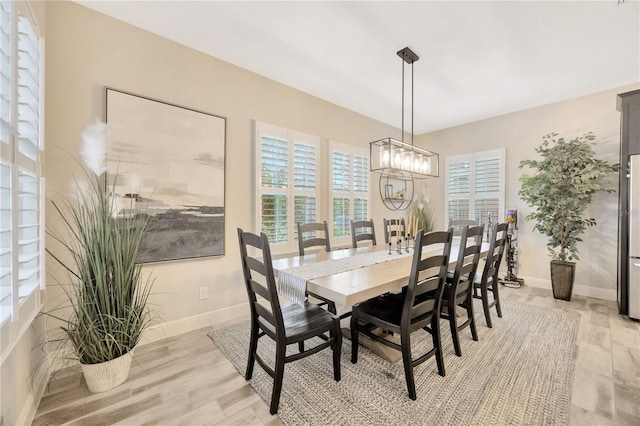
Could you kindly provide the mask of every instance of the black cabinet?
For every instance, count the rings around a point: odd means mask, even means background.
[[[620,314],[628,314],[628,267],[629,245],[629,215],[634,211],[636,215],[640,206],[629,206],[629,186],[628,175],[629,155],[640,154],[640,90],[618,94],[617,103],[617,108],[621,113],[620,144],[620,169],[619,180],[618,237],[617,290],[618,309]]]

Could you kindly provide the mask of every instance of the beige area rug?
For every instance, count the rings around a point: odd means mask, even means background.
[[[438,376],[434,357],[415,369],[418,399],[414,402],[408,398],[402,363],[389,363],[361,346],[357,365],[350,362],[351,341],[344,338],[342,350],[342,381],[334,382],[332,372],[331,351],[327,350],[286,365],[281,400],[278,414],[284,423],[290,425],[518,425],[562,425],[568,422],[573,362],[578,323],[578,314],[555,309],[503,302],[503,319],[497,318],[493,309],[493,329],[486,327],[480,304],[473,305],[477,316],[479,342],[472,342],[469,329],[465,329],[461,334],[462,357],[455,356],[447,321],[441,321],[446,377]],[[249,335],[249,321],[214,331],[208,334],[243,375],[246,367]],[[251,385],[262,398],[269,404],[273,381],[256,363]],[[273,360],[274,346],[267,337],[258,345],[263,356]],[[430,344],[430,335],[417,331],[414,346]]]

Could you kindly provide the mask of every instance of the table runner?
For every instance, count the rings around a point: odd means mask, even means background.
[[[403,250],[400,255],[394,250],[390,255],[388,251],[379,251],[359,254],[338,259],[333,259],[311,264],[299,266],[282,270],[278,272],[278,291],[279,295],[299,304],[303,304],[305,299],[306,285],[308,281],[321,277],[335,274],[397,259],[413,255],[413,249],[408,252]]]

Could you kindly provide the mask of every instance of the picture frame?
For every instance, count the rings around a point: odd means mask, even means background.
[[[226,118],[193,109],[106,87],[105,92],[105,119],[109,128],[108,165],[108,181],[115,189],[117,200],[126,200],[129,206],[133,202],[144,202],[145,210],[150,216],[149,227],[142,244],[139,262],[146,263],[225,255],[225,176]]]

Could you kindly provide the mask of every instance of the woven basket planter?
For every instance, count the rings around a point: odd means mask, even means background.
[[[126,380],[128,376],[133,355],[133,349],[126,354],[112,360],[96,364],[81,364],[82,370],[88,387],[90,392],[95,393],[103,392],[112,389],[121,384]]]
[[[569,262],[551,261],[551,278],[553,294],[554,298],[569,301],[571,300],[572,290],[574,283],[576,262]]]

